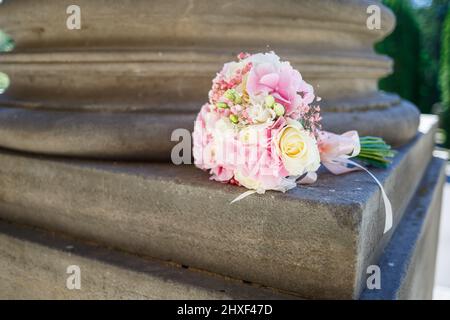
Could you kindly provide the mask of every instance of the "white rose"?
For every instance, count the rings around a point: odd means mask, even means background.
[[[320,165],[320,155],[316,140],[309,132],[305,130],[299,122],[291,119],[287,119],[287,126],[280,131],[275,140],[277,152],[281,158],[286,169],[291,176],[298,176],[308,172],[313,172],[317,171]]]

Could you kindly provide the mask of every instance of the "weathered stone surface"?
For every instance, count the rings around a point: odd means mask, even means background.
[[[2,71],[8,74],[11,80],[11,84],[2,101],[22,101],[24,105],[44,108],[71,109],[125,111],[145,110],[149,111],[170,109],[173,104],[177,104],[177,110],[190,111],[198,111],[201,104],[207,101],[212,79],[225,63],[236,59],[235,52],[220,53],[216,51],[191,49],[187,51],[174,50],[146,51],[125,50],[120,51],[52,52],[8,53],[2,54],[0,63]],[[342,110],[342,101],[359,99],[359,103],[351,107],[358,109],[376,108],[386,104],[385,98],[377,96],[377,80],[390,72],[392,63],[387,57],[377,56],[372,53],[355,55],[351,57],[344,55],[320,54],[314,55],[302,52],[276,50],[283,60],[287,60],[300,70],[304,78],[315,86],[316,91],[324,100],[324,110]],[[375,100],[377,105],[370,104],[370,99]],[[263,52],[268,51],[262,47]]]
[[[434,158],[428,167],[425,175],[417,191],[409,205],[400,223],[385,250],[378,264],[381,272],[381,290],[365,290],[360,299],[385,299],[389,300],[396,299],[431,299],[433,291],[437,245],[442,197],[442,191],[445,180],[445,160]]]
[[[241,0],[225,5],[220,1],[154,1],[150,4],[143,0],[119,2],[79,0],[78,4],[82,11],[82,26],[80,30],[67,30],[65,23],[69,1],[50,0],[43,4],[26,1],[8,1],[0,6],[0,27],[12,35],[17,45],[16,51],[2,55],[0,69],[9,75],[12,84],[0,99],[0,146],[17,150],[53,155],[111,159],[140,159],[167,160],[174,143],[170,141],[170,134],[174,128],[192,128],[195,115],[206,100],[211,81],[224,62],[231,61],[240,50],[253,52],[274,50],[284,59],[290,61],[315,88],[317,95],[321,97],[325,129],[338,132],[359,128],[364,133],[383,136],[390,144],[401,145],[415,136],[419,117],[418,109],[394,96],[380,93],[377,88],[378,80],[392,70],[391,59],[374,53],[373,44],[391,31],[395,23],[394,15],[377,1],[285,0],[281,1]],[[367,6],[377,4],[381,9],[381,30],[368,30],[367,25]],[[380,121],[369,121],[376,115]],[[91,134],[94,127],[99,134]]]
[[[399,146],[406,141],[415,135],[420,121],[420,113],[415,106],[404,100],[400,103],[384,109],[374,109],[362,111],[338,112],[326,112],[323,116],[323,128],[337,133],[343,133],[349,130],[357,130],[361,136],[370,135],[383,137],[391,144],[395,146]]]
[[[171,137],[173,130],[186,127],[192,129],[196,115],[192,113],[111,113],[103,112],[93,113],[80,111],[32,110],[24,108],[0,108],[0,145],[13,150],[24,150],[35,153],[64,156],[115,159],[154,159],[169,160],[172,148],[178,142],[172,142]]]
[[[85,244],[69,238],[0,221],[0,299],[202,299],[291,299],[296,298],[270,289],[248,284],[207,273],[186,269],[176,265],[139,257],[105,248],[92,244]],[[69,290],[66,286],[67,278],[71,275],[66,273],[71,264],[80,267],[81,290]]]
[[[263,196],[254,195],[230,206],[230,201],[245,189],[209,181],[206,174],[190,166],[179,167],[161,164],[118,163],[68,160],[31,156],[4,151],[0,155],[0,216],[5,219],[43,227],[155,257],[293,292],[304,297],[341,298],[358,297],[367,265],[377,261],[391,234],[383,235],[384,210],[377,185],[364,173],[354,173],[337,177],[323,172],[315,185],[295,189],[285,194],[270,192]],[[389,170],[372,170],[382,182],[393,204],[395,229],[424,172],[431,156],[436,120],[431,119],[423,134],[401,149]]]
[[[265,48],[269,45],[293,50],[298,49],[313,51],[320,49],[352,50],[356,48],[362,51],[372,47],[372,43],[380,39],[393,29],[395,18],[391,12],[378,1],[362,0],[285,0],[277,2],[254,0],[239,0],[232,3],[224,3],[220,0],[174,1],[155,0],[150,3],[144,0],[127,0],[119,2],[82,0],[76,1],[82,12],[82,28],[75,32],[66,28],[66,8],[73,3],[68,0],[49,0],[39,5],[31,0],[22,0],[20,4],[5,0],[1,7],[2,29],[13,35],[19,51],[28,51],[67,48],[119,47],[123,46],[139,48],[166,47],[179,47],[183,48],[202,47],[216,48],[220,51],[253,47]],[[367,7],[373,3],[381,6],[381,30],[370,30],[366,27]]]
[[[377,185],[364,173],[353,173],[339,178],[323,172],[317,185],[297,188],[286,194],[270,193],[263,197],[255,195],[231,206],[229,201],[245,190],[210,182],[200,170],[163,164],[121,163],[74,159],[79,158],[167,160],[171,147],[170,134],[174,128],[192,128],[195,114],[206,98],[211,79],[220,66],[241,51],[275,51],[301,71],[305,79],[314,85],[323,102],[324,129],[338,132],[356,129],[362,134],[380,135],[394,145],[401,145],[416,136],[419,114],[415,107],[396,96],[378,92],[377,80],[391,71],[391,59],[374,54],[373,45],[393,29],[395,17],[379,1],[333,0],[240,0],[224,5],[220,0],[178,1],[136,1],[78,0],[82,13],[82,30],[67,30],[65,23],[69,1],[51,0],[42,3],[25,0],[0,4],[0,27],[12,35],[17,45],[16,51],[1,56],[0,69],[9,75],[12,84],[0,99],[0,146],[15,150],[74,158],[69,160],[9,151],[0,151],[0,218],[41,227],[128,251],[266,285],[311,298],[356,298],[364,287],[367,265],[378,262],[393,232],[383,235],[384,211]],[[196,281],[163,283],[160,276],[174,273],[158,265],[156,274],[143,272],[141,267],[112,265],[119,257],[110,251],[100,254],[104,258],[111,254],[116,258],[103,260],[80,251],[74,256],[94,273],[106,266],[117,282],[105,289],[89,291],[88,297],[185,297],[187,292],[199,297],[233,297],[248,294],[239,287],[229,295],[215,292],[224,282],[209,282],[199,288]],[[55,261],[70,262],[54,241],[38,241],[39,236],[9,228],[1,228],[5,261],[0,267],[14,277],[4,282],[9,295],[27,291],[19,280],[32,264],[38,266],[35,276],[44,278],[29,294],[35,296],[57,278]],[[394,230],[405,211],[430,161],[435,127],[434,123],[402,149],[390,170],[373,170],[383,183],[394,207]],[[389,297],[416,297],[417,288],[430,279],[417,277],[421,270],[430,270],[433,258],[433,233],[428,231],[418,238],[416,249],[407,259],[408,273]],[[366,27],[367,7],[372,4],[381,5],[382,30],[370,30]],[[123,296],[116,292],[126,289],[126,282],[137,283],[137,290]],[[47,291],[51,297],[67,296],[55,287]],[[107,278],[91,279],[93,285],[104,284]],[[399,240],[414,242],[405,236]],[[420,250],[421,245],[432,250]]]
[[[111,159],[119,158],[132,159],[150,159],[170,160],[171,150],[178,141],[171,141],[172,131],[179,128],[186,128],[192,132],[196,112],[178,113],[171,111],[164,111],[148,113],[137,112],[133,113],[120,112],[114,113],[77,111],[39,110],[35,108],[0,108],[0,145],[13,150],[25,150],[35,153],[69,156],[75,156]],[[405,102],[389,109],[352,112],[330,112],[325,114],[323,124],[326,129],[331,127],[336,132],[341,133],[350,130],[358,130],[361,135],[373,134],[379,136],[389,137],[390,142],[398,145],[407,137],[415,135],[419,113],[414,106]]]
[[[51,0],[38,6],[34,1],[5,2],[0,9],[1,28],[12,36],[16,44],[16,52],[3,56],[2,67],[12,80],[9,96],[29,99],[66,101],[68,97],[89,99],[90,103],[105,100],[110,103],[120,98],[134,104],[154,105],[177,101],[202,101],[206,99],[211,80],[223,63],[232,59],[241,51],[261,51],[274,50],[301,69],[305,77],[317,87],[320,95],[328,100],[363,96],[377,91],[377,80],[391,71],[391,59],[374,54],[373,44],[391,31],[395,23],[395,16],[377,1],[286,0],[276,3],[258,0],[245,1],[241,0],[225,5],[220,0],[182,1],[157,0],[150,4],[144,0],[133,1],[132,5],[126,2],[80,0],[77,4],[81,9],[81,30],[69,30],[64,23],[67,17],[66,8],[71,5],[70,1]],[[381,9],[381,30],[368,30],[367,25],[367,6],[377,4]]]

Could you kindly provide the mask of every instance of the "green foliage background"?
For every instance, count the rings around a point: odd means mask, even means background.
[[[385,0],[384,3],[390,7],[397,17],[397,24],[395,29],[383,42],[376,44],[376,50],[393,58],[394,62],[394,72],[389,76],[381,80],[379,84],[380,89],[398,93],[401,97],[410,101],[418,105],[420,98],[421,75],[418,61],[420,61],[420,51],[421,43],[419,26],[411,6],[408,1],[400,0]]]
[[[443,127],[447,129],[447,137],[450,137],[450,9],[447,13],[443,28],[442,39],[441,61],[440,74],[440,85],[442,93],[442,103],[443,107],[442,120]],[[447,139],[446,146],[450,147],[450,139]]]
[[[449,75],[444,62],[448,60],[449,33],[448,18],[444,26],[444,21],[450,9],[450,0],[432,0],[428,5],[417,7],[414,0],[382,0],[395,13],[397,20],[397,26],[391,35],[376,45],[377,52],[391,56],[395,62],[393,74],[381,80],[379,84],[381,90],[398,93],[402,98],[409,100],[416,104],[423,113],[429,113],[436,112],[441,114],[441,124],[448,134],[446,145],[450,148],[450,125],[449,117],[450,108],[445,97],[445,86],[448,91]]]

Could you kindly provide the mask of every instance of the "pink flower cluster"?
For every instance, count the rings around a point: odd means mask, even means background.
[[[276,54],[272,52],[263,54],[240,54],[237,61],[225,64],[220,73],[214,78],[212,88],[209,93],[209,102],[203,106],[197,118],[193,135],[194,141],[194,158],[196,166],[210,172],[212,179],[222,182],[238,184],[262,193],[266,190],[286,191],[296,185],[296,179],[303,174],[316,171],[320,163],[316,137],[320,119],[320,108],[311,106],[315,98],[313,87],[303,80],[301,74],[287,62],[282,62]]]

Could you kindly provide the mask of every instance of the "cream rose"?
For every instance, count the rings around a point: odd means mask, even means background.
[[[293,176],[298,176],[308,172],[313,172],[317,171],[320,165],[320,155],[316,140],[309,132],[305,130],[299,122],[291,119],[287,119],[287,126],[282,129],[278,134],[275,140],[276,145],[276,149],[283,162],[284,165],[289,174]]]

